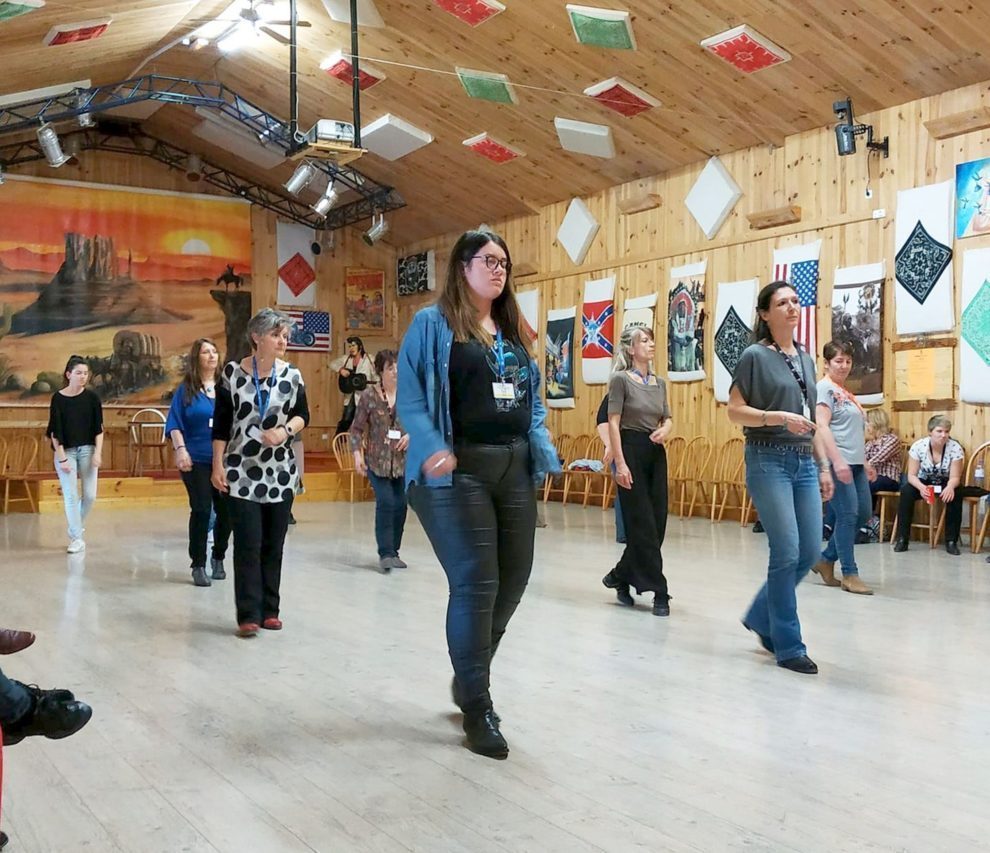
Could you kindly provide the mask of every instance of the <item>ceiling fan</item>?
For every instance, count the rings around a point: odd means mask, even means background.
[[[290,45],[290,38],[272,27],[290,27],[290,20],[278,20],[267,17],[263,12],[263,7],[275,5],[273,0],[245,0],[240,10],[230,6],[226,11],[226,15],[236,14],[236,18],[224,17],[203,21],[204,25],[215,24],[227,25],[223,30],[212,35],[214,40],[218,42],[239,32],[263,33],[283,45]],[[299,20],[296,27],[312,27],[309,21]]]

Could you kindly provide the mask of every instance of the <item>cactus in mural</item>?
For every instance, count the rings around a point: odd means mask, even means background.
[[[0,340],[8,334],[11,330],[13,315],[13,308],[5,302],[2,307],[2,320],[0,320]]]

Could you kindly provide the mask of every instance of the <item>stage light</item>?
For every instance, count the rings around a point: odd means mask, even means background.
[[[336,203],[338,199],[338,193],[333,185],[333,181],[330,181],[325,192],[316,203],[311,207],[321,218],[325,218],[329,211]]]
[[[378,215],[377,220],[373,219],[373,223],[369,229],[362,235],[362,239],[367,245],[372,246],[388,233],[389,227],[384,218],[384,213]]]
[[[67,163],[71,165],[77,165],[79,162],[79,156],[82,150],[80,139],[79,135],[73,135],[68,138],[64,147],[65,154],[68,158]]]
[[[191,182],[196,182],[200,180],[202,176],[202,161],[198,154],[192,154],[188,156],[186,163],[186,178]]]
[[[44,123],[38,128],[37,135],[38,141],[49,165],[54,168],[62,167],[70,158],[62,151],[58,136],[54,128],[49,123]]]
[[[79,126],[84,129],[88,129],[95,126],[95,122],[89,112],[79,113],[77,119]],[[88,106],[87,93],[83,92],[78,95],[76,103],[78,108],[83,108]]]
[[[295,170],[290,178],[284,185],[285,190],[290,194],[295,196],[311,182],[315,178],[317,170],[311,163],[302,162]]]

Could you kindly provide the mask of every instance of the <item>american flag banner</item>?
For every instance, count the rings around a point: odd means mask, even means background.
[[[791,283],[797,293],[801,307],[800,319],[796,332],[796,340],[814,359],[817,354],[817,304],[821,239],[810,243],[773,250],[773,281],[783,280]]]
[[[294,324],[286,350],[317,352],[329,352],[331,347],[331,319],[329,313],[320,311],[286,310],[285,312],[290,318]]]

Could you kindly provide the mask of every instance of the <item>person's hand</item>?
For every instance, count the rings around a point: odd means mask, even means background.
[[[409,444],[409,434],[404,434],[397,440],[396,449],[397,451],[402,452],[408,448]]]
[[[603,455],[602,460],[603,464],[606,468],[610,467],[612,463],[614,458],[610,447],[606,445]]]
[[[866,461],[865,468],[866,474],[869,482],[875,482],[877,478],[877,472],[875,467],[870,463]]]
[[[277,426],[261,432],[262,445],[271,447],[283,444],[288,440],[289,436],[287,429],[283,426]]]
[[[101,451],[95,451],[92,457],[91,463],[93,467],[97,469],[102,467],[102,455]]]
[[[660,445],[664,444],[666,438],[666,434],[663,427],[658,427],[652,431],[649,436],[650,441],[655,444]]]
[[[457,462],[456,458],[452,451],[446,450],[441,450],[431,455],[422,465],[422,471],[426,477],[432,479],[444,476],[452,472],[456,468]]]
[[[627,489],[631,489],[633,481],[631,472],[627,464],[623,463],[616,465],[615,478],[616,483],[621,487]]]
[[[66,457],[65,461],[57,460],[58,467],[61,471],[65,473],[71,473],[72,468],[71,461]]]
[[[185,447],[175,451],[176,468],[181,472],[186,472],[191,471],[193,466],[191,458]]]
[[[853,474],[850,467],[847,463],[843,462],[838,465],[832,465],[835,471],[835,475],[838,477],[839,481],[845,484],[850,484],[853,480]]]
[[[211,484],[220,492],[225,493],[229,493],[229,486],[224,468],[214,464],[211,477]]]
[[[819,474],[819,483],[822,496],[825,501],[831,500],[834,494],[834,483],[830,470],[822,470]]]
[[[807,418],[795,413],[782,411],[776,411],[768,414],[768,424],[771,415],[781,419],[781,425],[785,426],[788,431],[793,434],[800,435],[811,433],[816,429],[816,424]]]
[[[355,471],[362,476],[367,476],[368,469],[363,453],[354,453]]]
[[[953,486],[947,485],[942,491],[940,497],[943,503],[949,503],[953,501],[955,496],[955,491]]]
[[[339,374],[345,378],[351,375],[352,370],[347,367],[343,367],[339,370]]]

